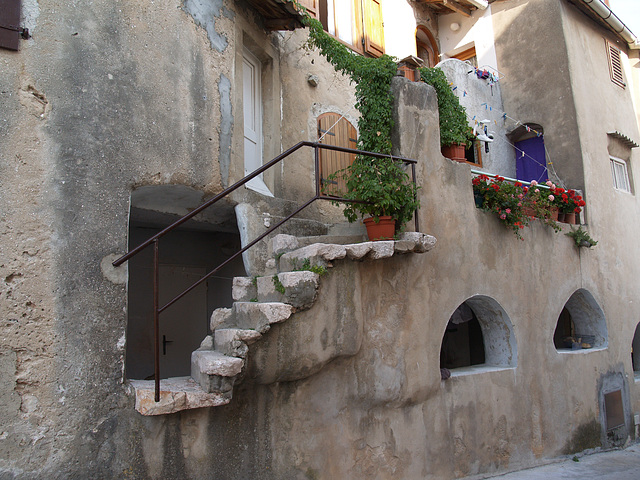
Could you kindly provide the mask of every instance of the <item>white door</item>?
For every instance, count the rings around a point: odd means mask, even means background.
[[[261,66],[259,60],[245,49],[243,57],[243,103],[244,125],[244,164],[245,176],[262,166],[262,110],[261,87]],[[262,174],[246,184],[246,187],[268,196],[273,196],[264,182]]]

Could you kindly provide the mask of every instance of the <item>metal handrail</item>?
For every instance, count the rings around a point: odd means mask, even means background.
[[[323,144],[316,142],[303,141],[298,143],[248,175],[176,221],[113,262],[114,268],[121,265],[151,245],[154,247],[153,262],[153,277],[154,281],[153,290],[154,324],[154,361],[155,401],[159,402],[160,382],[159,357],[159,315],[165,310],[190,292],[207,279],[285,223],[316,200],[327,200],[351,203],[365,203],[367,202],[331,196],[322,195],[319,180],[319,150],[324,149],[377,158],[390,158],[411,165],[412,175],[412,183],[416,183],[416,160],[385,154],[364,151],[348,148]],[[163,306],[159,307],[159,240],[167,234],[262,173],[303,147],[314,147],[314,157],[315,195],[292,213],[252,241]],[[414,217],[416,231],[419,231],[419,223],[416,209]]]

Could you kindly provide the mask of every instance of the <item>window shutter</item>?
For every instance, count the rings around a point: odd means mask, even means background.
[[[382,11],[381,4],[381,0],[362,0],[363,4],[364,28],[364,48],[365,52],[375,57],[378,57],[384,54],[384,37]]]
[[[299,3],[306,8],[310,16],[314,18],[318,18],[318,0],[300,0]]]
[[[327,113],[322,115],[318,119],[318,133],[319,143],[336,146],[355,149],[357,148],[357,133],[355,127],[341,115],[334,113]],[[342,196],[346,191],[346,183],[341,177],[334,180],[328,180],[328,176],[345,168],[352,164],[355,158],[355,154],[320,149],[320,185],[322,190],[325,195],[336,196]]]
[[[624,81],[622,65],[621,51],[611,43],[606,42],[609,60],[610,75],[612,82],[624,88],[627,86]]]
[[[20,35],[19,31],[20,17],[20,0],[0,0],[0,48],[4,48],[17,51],[19,46],[19,39]]]

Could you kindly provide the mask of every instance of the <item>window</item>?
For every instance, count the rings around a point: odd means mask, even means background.
[[[595,348],[603,348],[607,346],[607,329],[604,314],[593,296],[586,290],[580,289],[569,298],[559,316],[554,335],[554,344],[558,352],[578,351]]]
[[[636,380],[640,380],[640,324],[638,324],[636,328],[632,342],[631,356],[632,358],[632,366]]]
[[[611,156],[610,159],[613,184],[615,189],[619,190],[624,192],[631,193],[631,189],[626,161],[616,157]]]
[[[243,104],[244,126],[244,174],[248,175],[262,166],[263,152],[262,113],[262,67],[260,61],[250,51],[244,49],[242,69],[243,75]],[[272,197],[273,195],[264,182],[262,173],[245,184],[247,188],[251,189],[264,195]]]
[[[605,40],[608,55],[610,75],[612,82],[620,87],[625,88],[626,86],[623,75],[622,62],[622,58],[621,51],[615,46],[609,42]]]
[[[359,53],[366,54],[376,57],[384,55],[384,38],[382,18],[382,12],[380,0],[319,0],[318,4],[319,18],[325,30]]]
[[[474,140],[466,146],[465,153],[466,162],[470,164],[482,167],[482,150],[485,143],[479,140]]]
[[[463,61],[469,61],[474,67],[478,68],[478,65],[476,53],[475,46],[470,47],[472,48],[467,49],[456,54],[451,57]]]
[[[505,368],[514,368],[517,364],[517,346],[512,324],[504,309],[492,298],[479,295],[468,299],[455,310],[449,319],[441,344],[440,360],[441,378],[448,378],[449,368],[452,376],[462,375]]]
[[[323,149],[319,149],[320,177],[319,179],[321,191],[326,195],[335,196],[342,196],[346,190],[346,183],[341,177],[334,180],[328,180],[329,176],[347,167],[352,164],[355,158],[355,154],[334,151]],[[355,149],[357,148],[357,132],[354,126],[342,116],[336,113],[326,113],[318,117],[318,135],[319,143]]]

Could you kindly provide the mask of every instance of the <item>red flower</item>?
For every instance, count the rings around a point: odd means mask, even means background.
[[[490,186],[496,191],[499,191],[500,187],[498,186],[500,185],[494,184]]]
[[[522,183],[518,182],[515,182],[514,185],[516,187],[522,187]]]

